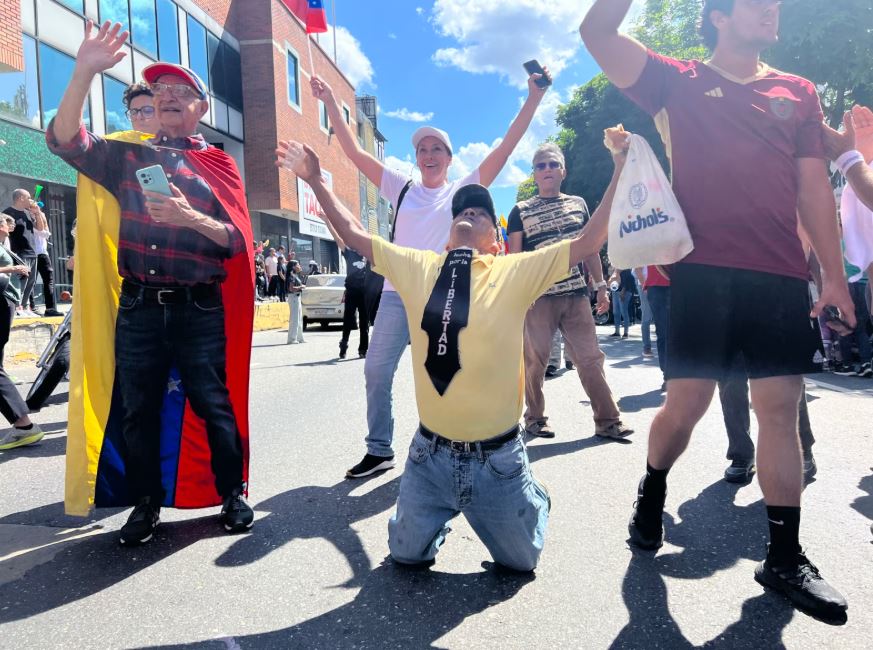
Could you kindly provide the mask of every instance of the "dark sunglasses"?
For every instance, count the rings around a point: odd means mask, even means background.
[[[539,171],[543,171],[547,168],[552,170],[562,168],[562,163],[555,161],[549,161],[547,162],[539,162],[534,165],[535,169]]]
[[[155,114],[155,108],[152,106],[145,106],[141,108],[134,108],[128,109],[125,113],[128,118],[133,118],[141,115],[143,119],[148,119],[152,118]]]

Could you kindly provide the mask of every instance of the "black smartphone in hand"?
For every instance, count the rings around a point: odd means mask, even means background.
[[[552,81],[545,73],[543,68],[536,59],[525,62],[523,66],[528,75],[537,74],[544,75],[535,81],[536,85],[541,88],[546,88],[552,85]]]
[[[852,333],[855,328],[851,326],[841,318],[838,310],[835,306],[828,305],[823,310],[824,319],[826,324],[839,335],[844,336]]]

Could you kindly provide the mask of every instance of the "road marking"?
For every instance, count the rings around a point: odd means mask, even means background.
[[[8,554],[4,556],[0,557],[0,563],[41,549],[58,544],[82,539],[90,536],[104,533],[105,529],[101,526],[99,526],[78,534],[34,547],[22,549]],[[60,535],[64,535],[77,530],[73,529],[72,531],[68,530],[56,534]]]
[[[873,389],[853,389],[847,388],[819,380],[807,377],[805,378],[807,383],[823,388],[846,394],[863,395],[869,395],[873,394]]]

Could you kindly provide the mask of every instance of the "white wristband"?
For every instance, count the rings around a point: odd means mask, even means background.
[[[843,154],[834,161],[834,163],[841,172],[843,176],[847,175],[848,171],[856,164],[865,162],[864,156],[857,150],[851,150]]]

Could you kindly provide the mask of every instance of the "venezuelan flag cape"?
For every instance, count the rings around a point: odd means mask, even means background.
[[[108,191],[81,174],[78,185],[76,238],[66,473],[65,509],[68,514],[86,516],[93,507],[132,506],[125,479],[124,442],[121,433],[121,399],[115,384],[114,338],[121,283],[117,268],[120,209],[118,202]],[[182,508],[208,507],[222,502],[215,489],[204,422],[192,412],[175,368],[167,379],[167,387],[162,408],[161,451],[162,482],[167,496],[163,505]],[[221,287],[225,310],[227,384],[243,448],[243,481],[248,481],[249,449],[248,402],[250,356],[254,310],[254,272],[252,246],[246,246],[247,251],[225,261],[227,276]],[[233,158],[212,146],[204,151],[185,151],[188,162],[209,185],[246,242],[252,242],[252,230],[240,176]],[[114,134],[109,138],[144,145],[150,136],[132,131]]]

